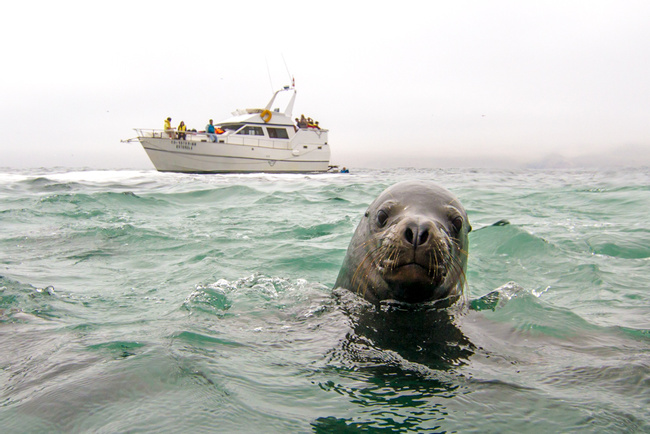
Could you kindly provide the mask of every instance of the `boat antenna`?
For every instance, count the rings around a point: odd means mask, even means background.
[[[289,79],[291,81],[292,85],[292,87],[295,87],[295,83],[293,77],[290,72],[283,54],[281,54],[285,67],[286,68]]]
[[[265,58],[267,69],[268,74],[270,83],[272,89],[271,90],[272,93],[275,92],[275,88],[273,85],[270,70],[268,60],[268,58]]]

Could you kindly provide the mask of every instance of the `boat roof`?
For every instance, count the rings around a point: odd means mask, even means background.
[[[270,123],[271,124],[293,125],[292,114],[294,104],[297,92],[294,86],[285,86],[275,92],[265,108],[255,108],[239,109],[231,113],[234,116],[220,122],[216,125],[239,123],[260,123],[262,113],[267,110],[273,114]],[[278,109],[271,110],[277,96],[280,92],[293,92],[287,105],[283,113]]]
[[[262,111],[261,109],[259,113],[251,114],[245,114],[234,116],[224,120],[218,122],[217,125],[230,124],[241,124],[245,123],[252,124],[259,124],[261,123],[266,124],[261,119],[260,115]],[[267,124],[279,124],[291,126],[294,124],[290,117],[286,116],[284,113],[276,112],[272,112],[272,120]]]

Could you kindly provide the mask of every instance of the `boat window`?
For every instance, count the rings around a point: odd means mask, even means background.
[[[288,134],[286,129],[284,128],[272,128],[268,127],[267,129],[270,138],[283,139],[289,139]]]
[[[236,134],[241,135],[250,135],[263,136],[264,134],[262,127],[251,126],[247,126]]]

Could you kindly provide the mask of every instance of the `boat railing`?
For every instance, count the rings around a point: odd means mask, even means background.
[[[161,129],[135,129],[139,137],[158,138],[165,138],[163,139],[175,138],[178,133],[175,128],[167,130]],[[208,134],[202,131],[186,131],[182,132],[188,137],[195,137],[199,138],[202,136],[207,138]],[[174,137],[170,137],[170,133],[174,135]]]
[[[231,130],[224,133],[217,135],[219,143],[225,143],[233,145],[248,146],[278,149],[291,149],[293,146],[293,140],[282,139],[280,140],[263,137],[247,135],[231,134]],[[175,129],[166,130],[162,129],[143,129],[138,128],[134,129],[137,133],[138,137],[151,138],[157,138],[178,140]],[[329,130],[316,130],[309,128],[302,128],[298,130],[298,134],[315,133],[318,139],[314,140],[300,140],[305,144],[318,145],[322,145],[321,139],[321,135]],[[198,132],[192,131],[184,131],[186,136],[185,140],[192,141],[209,141],[209,134],[202,131]],[[170,137],[171,132],[174,136]]]
[[[176,130],[177,129],[173,128],[169,130],[157,129],[141,129],[138,128],[134,129],[137,133],[139,137],[162,138],[169,138],[169,132],[176,134]],[[198,134],[190,131],[185,132],[187,135]]]

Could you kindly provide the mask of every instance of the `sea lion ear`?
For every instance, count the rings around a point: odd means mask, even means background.
[[[469,221],[467,225],[468,227],[468,231],[466,232],[470,233],[472,231],[472,227],[470,223],[469,225]]]
[[[366,216],[366,219],[369,215],[369,210],[367,210],[364,215],[365,218]]]

